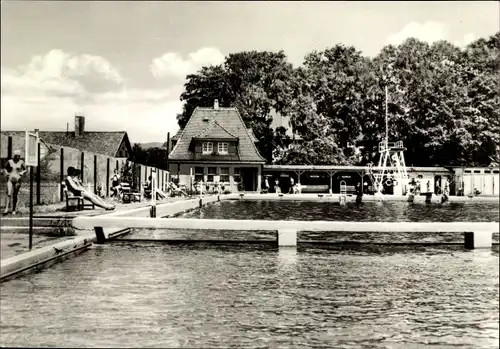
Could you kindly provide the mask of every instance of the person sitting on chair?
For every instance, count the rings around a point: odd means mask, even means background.
[[[148,179],[144,188],[144,197],[149,198],[153,197],[152,196],[152,177],[151,174],[148,178]]]
[[[83,187],[79,179],[75,177],[78,172],[74,167],[70,166],[67,170],[67,176],[65,180],[65,185],[66,183],[67,188],[72,194],[76,196],[80,196],[91,201],[95,205],[99,207],[103,208],[107,210],[111,210],[115,209],[115,206],[108,203],[103,200],[96,195],[90,192]]]

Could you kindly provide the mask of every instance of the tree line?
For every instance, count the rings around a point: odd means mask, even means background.
[[[247,127],[251,127],[259,141],[257,147],[268,163],[298,164],[364,165],[378,160],[378,144],[385,136],[386,87],[389,131],[389,141],[401,140],[407,148],[405,155],[407,165],[422,166],[447,165],[488,165],[499,161],[500,126],[499,109],[500,104],[498,78],[500,63],[500,32],[487,38],[480,38],[462,49],[445,40],[430,44],[411,38],[399,45],[387,45],[374,57],[367,57],[354,47],[338,44],[323,51],[314,51],[306,55],[301,66],[295,68],[288,61],[284,52],[252,51],[229,54],[222,65],[203,67],[196,73],[188,75],[180,100],[184,101],[183,110],[177,117],[180,128],[184,127],[195,108],[211,106],[216,98],[221,106],[238,108]],[[271,127],[272,110],[290,118],[293,130],[303,138],[300,142],[293,142],[282,127],[274,131]]]

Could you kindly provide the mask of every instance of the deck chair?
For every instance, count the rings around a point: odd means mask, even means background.
[[[75,196],[72,192],[68,190],[68,189],[66,184],[64,180],[63,182],[61,182],[66,203],[66,211],[71,211],[78,210],[76,211],[84,210],[86,206],[92,209],[95,209],[95,204],[90,201],[86,200],[84,197],[80,196]],[[70,202],[76,202],[76,205],[70,205]]]
[[[170,182],[169,185],[169,189],[172,193],[176,194],[180,194],[185,196],[189,196],[188,195],[186,191],[185,188],[181,188],[172,182]]]
[[[143,182],[142,184],[143,188],[143,194],[145,198],[151,198],[152,194],[152,188],[148,184],[147,182]]]
[[[132,191],[130,183],[124,182],[120,183],[122,198],[122,202],[124,203],[137,202],[141,202],[142,196],[140,192],[136,192]]]

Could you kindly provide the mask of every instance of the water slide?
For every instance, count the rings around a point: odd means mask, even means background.
[[[157,189],[155,190],[158,197],[162,199],[166,199],[167,198],[167,194],[161,190],[159,189]]]

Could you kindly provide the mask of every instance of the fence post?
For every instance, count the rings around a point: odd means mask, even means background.
[[[37,152],[37,164],[36,183],[37,187],[36,188],[36,204],[39,205],[40,205],[40,197],[41,187],[40,189],[41,183],[41,170],[40,165],[41,161],[40,157],[41,153],[41,145],[38,141]]]
[[[110,166],[110,159],[108,156],[107,160],[106,177],[106,197],[110,196],[109,195],[109,184]]]
[[[62,183],[64,180],[64,149],[65,148],[61,147],[60,156],[60,184],[59,182],[60,188],[60,200],[61,202],[64,200],[63,195],[63,190]]]
[[[12,157],[12,136],[8,136],[8,140],[7,153],[7,159],[11,159]]]
[[[80,178],[82,183],[84,183],[84,153],[82,150],[81,155],[81,178]]]
[[[97,155],[94,155],[94,193],[97,194]]]
[[[136,164],[139,170],[138,171],[138,183],[139,181],[138,186],[140,190],[142,188],[141,177],[142,179],[141,175],[142,167],[140,164]]]
[[[170,144],[170,132],[168,132],[167,135],[167,146],[166,163],[166,170],[169,171],[169,160]]]

